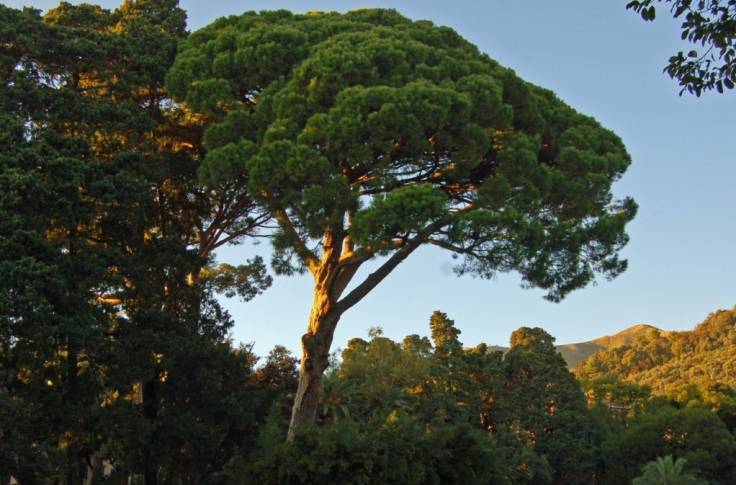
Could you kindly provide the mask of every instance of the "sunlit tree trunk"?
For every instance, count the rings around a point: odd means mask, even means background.
[[[323,372],[327,367],[329,360],[329,353],[334,331],[340,316],[335,307],[328,288],[318,284],[315,288],[312,309],[308,325],[308,331],[302,337],[302,355],[298,386],[294,401],[287,439],[292,441],[296,431],[304,425],[315,422],[318,409]]]
[[[302,355],[299,382],[295,398],[287,438],[291,442],[299,428],[315,421],[319,404],[322,376],[329,362],[329,353],[335,329],[342,314],[356,304],[376,286],[419,245],[418,239],[405,243],[375,271],[369,275],[346,295],[342,296],[361,264],[369,258],[370,254],[356,255],[351,242],[343,229],[326,232],[322,242],[323,254],[319,260],[314,257],[306,259],[307,266],[314,277],[315,282],[313,303],[308,324],[308,331],[302,337]]]

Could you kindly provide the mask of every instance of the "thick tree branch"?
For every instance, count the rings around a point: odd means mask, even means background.
[[[428,239],[431,234],[448,223],[447,217],[430,224],[423,229],[413,238],[409,240],[403,245],[380,267],[374,272],[367,276],[365,280],[361,283],[336,304],[335,308],[337,313],[341,314],[356,304],[383,280],[387,276],[417,248]]]
[[[340,315],[356,304],[372,290],[417,248],[421,244],[421,240],[415,238],[409,242],[396,252],[380,267],[374,272],[367,276],[365,280],[355,288],[336,304],[336,310]]]
[[[336,269],[334,270],[332,278],[328,285],[329,296],[334,302],[340,297],[362,264],[373,256],[374,252],[368,251],[363,254],[349,253],[343,255],[340,260]]]
[[[373,195],[383,193],[414,183],[423,181],[429,178],[434,177],[436,173],[440,173],[435,166],[414,176],[398,179],[393,182],[369,189],[364,189],[359,192],[360,196],[369,195]],[[356,184],[364,184],[366,180],[358,180]]]

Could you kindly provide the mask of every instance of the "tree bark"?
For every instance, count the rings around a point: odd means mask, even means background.
[[[318,409],[323,373],[329,362],[329,352],[335,328],[339,319],[339,315],[331,309],[329,304],[320,307],[319,302],[323,302],[327,299],[327,295],[315,294],[315,301],[307,332],[302,337],[302,357],[300,367],[298,388],[296,393],[287,437],[287,441],[293,441],[295,434],[301,427],[315,422]]]
[[[142,391],[142,401],[143,413],[146,420],[153,425],[154,432],[155,434],[156,422],[158,414],[158,398],[157,387],[155,379],[151,379],[143,384]],[[154,436],[152,435],[144,446],[143,454],[144,456],[144,485],[157,485],[158,481],[157,466],[154,456],[153,445]]]
[[[302,356],[299,381],[286,440],[292,442],[299,428],[315,422],[320,398],[322,375],[328,364],[330,348],[336,326],[342,314],[357,303],[374,288],[419,246],[423,238],[417,237],[403,245],[375,271],[368,276],[342,299],[338,300],[355,274],[358,268],[367,258],[350,261],[350,256],[340,262],[340,251],[335,241],[342,240],[329,233],[324,239],[325,254],[319,263],[312,262],[310,270],[315,278],[314,298],[307,333],[302,336]]]

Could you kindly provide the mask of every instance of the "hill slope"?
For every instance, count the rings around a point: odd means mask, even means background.
[[[574,368],[591,356],[597,352],[606,350],[625,345],[631,344],[640,337],[652,333],[667,333],[655,327],[644,324],[637,324],[611,336],[605,336],[589,341],[567,344],[557,345],[556,348],[565,360],[569,368]],[[508,347],[494,345],[489,347],[490,350],[507,352]]]
[[[586,342],[558,345],[557,349],[566,361],[570,368],[574,368],[591,356],[597,352],[631,344],[639,338],[645,335],[664,332],[652,326],[644,324],[639,324],[628,328],[612,336],[605,336]]]
[[[681,332],[644,331],[632,341],[619,346],[609,348],[592,355],[575,369],[575,373],[582,378],[597,378],[605,376],[614,376],[620,379],[650,386],[654,394],[667,394],[692,384],[702,391],[723,385],[736,389],[736,307],[730,310],[720,310],[711,314],[693,330]]]

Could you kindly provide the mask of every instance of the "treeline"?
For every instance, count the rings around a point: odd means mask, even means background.
[[[693,476],[693,483],[732,483],[736,478],[734,423],[729,426],[704,402],[680,402],[650,395],[648,388],[607,378],[581,383],[576,380],[553,345],[554,339],[541,329],[521,328],[512,334],[509,352],[492,351],[485,344],[465,349],[459,339],[460,330],[442,312],[435,312],[430,319],[431,340],[412,334],[399,343],[383,337],[379,329],[370,331],[370,340],[352,339],[326,376],[317,428],[301,434],[293,445],[283,443],[283,431],[274,422],[255,455],[241,459],[233,477],[258,477],[257,483],[489,483],[622,484],[637,478],[646,464],[666,455],[685,461],[680,477]],[[650,474],[637,483],[658,483]]]
[[[233,360],[240,356],[240,366],[225,367],[211,361],[198,361],[174,369],[157,383],[162,395],[178,398],[163,400],[165,410],[153,424],[159,438],[149,458],[154,464],[159,483],[275,483],[363,483],[612,484],[631,483],[648,463],[666,455],[686,462],[679,475],[701,478],[691,483],[731,484],[736,477],[736,440],[732,421],[730,429],[705,402],[682,402],[651,397],[646,387],[603,378],[580,385],[554,347],[554,339],[540,328],[521,328],[512,334],[508,352],[490,350],[486,344],[464,349],[454,322],[443,313],[435,312],[429,320],[431,339],[411,334],[398,343],[382,336],[381,329],[371,329],[368,340],[354,338],[333,361],[326,376],[316,425],[299,432],[292,444],[284,440],[297,379],[297,361],[284,347],[276,347],[256,369],[256,358],[246,349],[229,351]],[[84,447],[86,468],[80,478],[95,483],[142,483],[144,479],[142,464],[136,460],[149,435],[130,436],[146,431],[135,411],[134,397],[113,405],[101,402],[98,409],[88,408],[86,419],[98,425],[94,433],[105,445]],[[5,446],[4,465],[15,450],[46,448],[46,453],[11,469],[22,483],[70,483],[63,478],[66,456],[53,428],[33,427],[35,443],[22,442],[32,435],[7,434],[10,426],[2,431],[15,440]],[[16,424],[30,421],[19,407]],[[33,408],[39,413],[50,412],[43,402]],[[81,431],[71,428],[66,435],[73,436]]]

